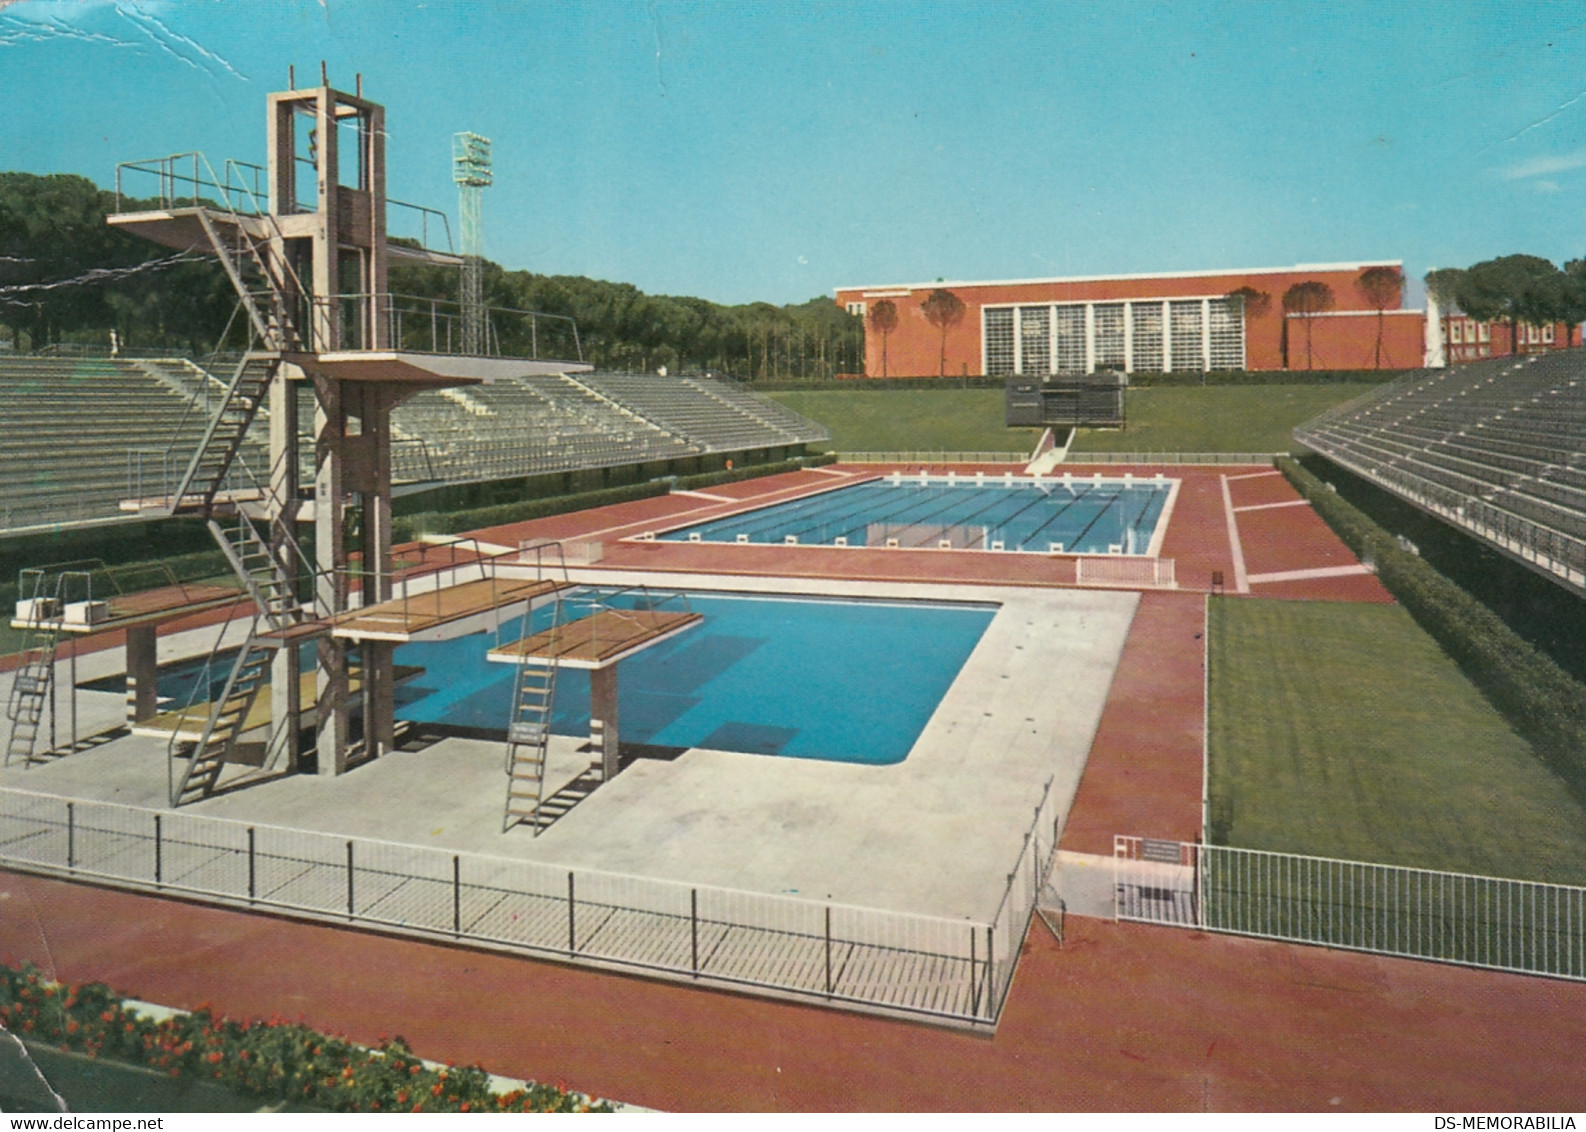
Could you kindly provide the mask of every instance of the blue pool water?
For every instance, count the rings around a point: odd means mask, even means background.
[[[619,722],[622,741],[673,747],[696,747],[870,764],[902,762],[994,615],[992,606],[796,599],[689,594],[689,607],[705,616],[701,625],[619,663]],[[407,644],[396,650],[396,664],[423,667],[425,673],[398,686],[397,718],[503,734],[510,710],[514,667],[484,659],[496,635],[481,633],[447,642]],[[590,725],[588,672],[563,667],[557,675],[553,730],[560,735],[586,736]],[[537,612],[536,631],[549,623],[548,609]],[[503,628],[503,644],[521,635]]]
[[[892,538],[902,547],[937,547],[944,538],[955,548],[1015,550],[1048,553],[1056,544],[1068,553],[1147,553],[1172,485],[1170,481],[1086,480],[1066,484],[1059,480],[965,483],[876,480],[666,532],[658,537],[672,541],[784,544],[790,535],[801,544],[864,546],[887,546]]]

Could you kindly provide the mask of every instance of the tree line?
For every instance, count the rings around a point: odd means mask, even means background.
[[[1566,326],[1566,346],[1574,344],[1575,328],[1586,319],[1586,259],[1569,260],[1560,268],[1544,258],[1520,253],[1479,262],[1467,268],[1449,268],[1434,270],[1425,277],[1428,293],[1444,310],[1457,309],[1475,320],[1508,324],[1511,353],[1517,352],[1520,326],[1539,327],[1560,322]]]
[[[241,348],[244,329],[233,317],[238,299],[220,264],[210,256],[172,254],[104,223],[116,206],[115,195],[76,175],[0,172],[0,336],[19,352],[67,342],[105,343],[113,330],[125,349],[169,350],[200,356],[218,348]],[[486,260],[483,287],[486,305],[564,316],[576,321],[584,360],[604,369],[672,372],[716,370],[744,380],[821,379],[863,371],[863,323],[822,295],[800,304],[720,304],[698,298],[648,294],[629,284],[508,269]],[[460,283],[456,268],[392,267],[391,291],[455,304]],[[122,201],[123,211],[140,207],[138,202]]]

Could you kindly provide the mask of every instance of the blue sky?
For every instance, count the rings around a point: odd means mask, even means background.
[[[1578,3],[1045,3],[897,0],[833,3],[546,2],[17,0],[0,8],[0,169],[81,173],[108,187],[117,162],[184,150],[263,161],[265,93],[285,87],[288,64],[311,86],[324,59],[333,84],[349,90],[362,71],[367,96],[387,105],[392,195],[457,213],[448,160],[451,133],[468,128],[494,139],[496,184],[485,193],[486,254],[509,267],[628,281],[649,292],[796,303],[846,284],[1184,270],[1402,258],[1410,275],[1520,250],[1559,261],[1586,253],[1586,8]]]

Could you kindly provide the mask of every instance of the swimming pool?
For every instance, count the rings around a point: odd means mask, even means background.
[[[624,742],[681,748],[694,747],[878,765],[902,762],[997,611],[989,605],[821,599],[689,593],[689,605],[704,616],[702,625],[619,663],[620,731]],[[503,735],[510,710],[514,667],[484,658],[497,639],[491,632],[444,642],[406,644],[396,649],[395,662],[425,670],[397,688],[397,718]],[[565,667],[558,672],[552,726],[556,734],[587,737],[589,727],[589,673]],[[549,626],[550,610],[536,611],[534,631]],[[522,626],[503,627],[502,644],[518,638]]]
[[[728,543],[971,549],[1081,554],[1151,554],[1175,481],[1082,477],[961,480],[927,479],[895,475],[661,533],[662,540]]]

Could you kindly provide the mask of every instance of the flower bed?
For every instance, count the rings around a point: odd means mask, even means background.
[[[67,985],[48,981],[29,963],[19,969],[0,965],[0,1025],[27,1041],[160,1070],[173,1076],[209,1080],[268,1101],[288,1101],[333,1111],[556,1112],[612,1111],[608,1104],[552,1085],[531,1085],[504,1093],[492,1091],[490,1076],[482,1068],[431,1068],[414,1055],[399,1036],[374,1051],[284,1020],[241,1022],[216,1017],[206,1008],[156,1021],[137,1012],[102,984]]]

